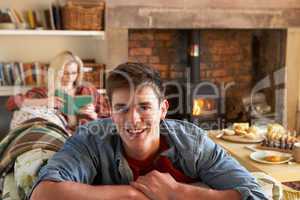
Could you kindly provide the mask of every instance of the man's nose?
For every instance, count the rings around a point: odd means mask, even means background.
[[[64,75],[62,78],[63,80],[68,81],[70,79],[68,75]]]
[[[141,122],[141,116],[139,112],[136,108],[132,108],[132,110],[131,108],[128,114],[129,114],[128,118],[130,119],[128,119],[131,124],[135,125],[140,122]]]

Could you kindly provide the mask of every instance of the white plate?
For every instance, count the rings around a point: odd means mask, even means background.
[[[280,164],[288,162],[293,158],[291,154],[287,153],[283,153],[274,151],[257,151],[252,153],[251,152],[250,157],[251,159],[258,162],[268,164]],[[264,159],[267,156],[277,156],[284,157],[285,159],[281,161],[275,162],[271,162]]]
[[[264,139],[264,137],[260,135],[257,136],[257,138],[254,138],[252,139],[241,136],[235,135],[223,135],[220,137],[224,140],[232,142],[241,143],[259,143],[263,141]]]

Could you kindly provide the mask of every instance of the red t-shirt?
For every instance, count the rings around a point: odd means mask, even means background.
[[[172,162],[169,158],[165,156],[161,156],[160,153],[168,149],[168,145],[166,139],[163,137],[161,137],[160,142],[160,147],[158,152],[155,157],[150,157],[149,159],[141,161],[130,158],[129,157],[125,155],[127,161],[133,173],[134,179],[135,180],[140,176],[144,175],[148,173],[153,170],[156,170],[163,173],[169,173],[176,181],[185,183],[189,183],[196,182],[196,180],[191,178],[187,176],[180,170],[175,167]]]

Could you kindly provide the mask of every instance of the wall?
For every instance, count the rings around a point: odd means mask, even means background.
[[[187,65],[187,44],[184,32],[173,30],[129,30],[128,53],[128,57],[129,61],[141,62],[149,64],[155,68],[160,71],[162,78],[167,79],[182,79],[184,75],[184,71]]]
[[[287,38],[286,65],[286,69],[287,69],[286,73],[285,80],[287,84],[284,97],[285,97],[285,105],[286,111],[285,109],[286,114],[285,123],[287,123],[289,129],[294,129],[299,128],[296,130],[300,131],[300,114],[299,116],[300,110],[300,67],[299,69],[300,58],[299,54],[300,50],[300,29],[290,29],[287,34]]]

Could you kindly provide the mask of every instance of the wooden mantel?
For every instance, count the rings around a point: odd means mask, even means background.
[[[285,28],[300,27],[300,0],[235,0],[231,1],[225,0],[164,0],[153,0],[149,1],[133,0],[129,1],[121,0],[109,0],[107,6],[107,13],[106,18],[108,27],[121,28],[238,28]]]

